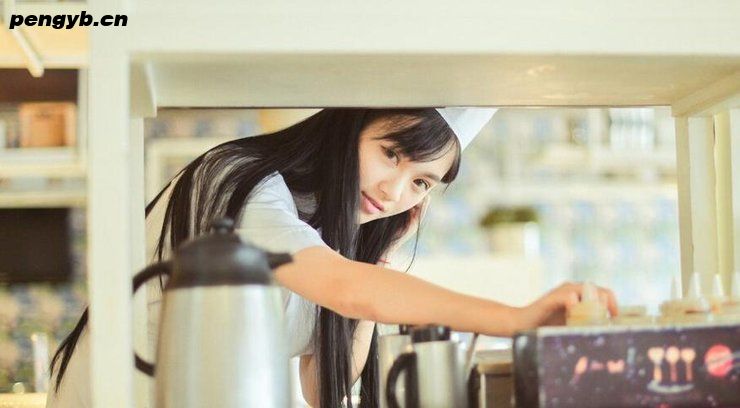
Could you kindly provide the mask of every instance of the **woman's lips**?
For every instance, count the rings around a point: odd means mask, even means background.
[[[364,192],[361,193],[362,197],[362,207],[364,211],[370,214],[374,214],[379,213],[384,211],[384,208],[374,200],[368,196]]]

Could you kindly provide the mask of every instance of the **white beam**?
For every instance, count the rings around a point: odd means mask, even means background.
[[[91,38],[90,94],[89,108],[90,114],[88,172],[88,224],[89,228],[88,249],[91,345],[91,389],[93,404],[95,408],[129,408],[133,406],[133,383],[131,273],[133,269],[132,226],[132,206],[129,127],[129,59],[115,30],[104,29],[92,29]]]
[[[144,162],[144,119],[137,118],[130,121],[131,162],[131,192],[130,196],[131,214],[131,241],[132,275],[145,267],[147,262],[145,244],[146,240],[145,227]],[[145,290],[141,290],[133,300],[134,304],[133,324],[134,328],[134,348],[140,353],[148,349],[147,322],[147,299]],[[137,407],[145,407],[149,405],[149,385],[152,381],[147,375],[137,371],[134,378],[135,402]]]
[[[732,205],[732,212],[733,244],[733,249],[734,269],[740,269],[740,106],[728,111],[729,125],[729,137],[731,145]],[[724,279],[725,288],[729,290],[730,286],[730,277]]]
[[[676,141],[677,192],[678,196],[679,232],[680,244],[681,270],[682,280],[685,285],[694,268],[693,261],[694,257],[693,238],[693,226],[691,198],[691,176],[688,122],[688,118],[682,117],[675,117]]]
[[[725,288],[729,288],[729,279],[734,268],[733,249],[733,185],[732,162],[732,144],[729,123],[729,113],[725,111],[714,116],[714,125],[716,141],[715,151],[716,185],[717,242],[718,246],[718,272],[721,276]]]
[[[157,116],[157,100],[154,83],[155,79],[153,69],[151,63],[137,63],[131,65],[131,113],[132,117],[148,118]]]
[[[77,103],[77,111],[76,144],[78,161],[81,165],[86,167],[88,150],[89,113],[89,72],[88,68],[80,68],[78,71],[78,77],[77,90],[78,94]]]
[[[38,78],[43,76],[44,72],[44,65],[39,54],[29,40],[21,27],[14,28],[16,29],[9,30],[23,52],[25,61],[26,59],[27,68],[33,77]]]
[[[716,183],[714,152],[715,141],[712,117],[679,117],[675,119],[676,134],[679,216],[681,255],[681,273],[684,292],[688,289],[689,280],[693,272],[698,272],[701,278],[702,288],[705,292],[711,290],[711,276],[716,273],[719,267],[718,248]]]

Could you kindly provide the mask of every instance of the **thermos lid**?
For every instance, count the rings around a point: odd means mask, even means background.
[[[446,326],[430,325],[414,327],[411,330],[411,337],[412,343],[419,343],[437,341],[446,341],[450,340],[450,328]]]
[[[273,284],[272,269],[278,266],[292,261],[290,254],[274,254],[268,253],[248,243],[243,242],[234,231],[234,221],[229,218],[222,218],[213,222],[210,233],[202,235],[181,245],[173,258],[173,273],[167,285],[167,289],[203,286],[256,284],[269,285]]]

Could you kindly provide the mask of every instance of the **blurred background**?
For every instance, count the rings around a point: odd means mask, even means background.
[[[651,312],[669,296],[671,277],[679,273],[679,244],[673,124],[668,108],[500,109],[464,154],[460,178],[446,190],[435,193],[412,264],[413,243],[409,243],[392,262],[395,267],[424,278],[456,290],[521,306],[565,280],[590,281],[613,288],[622,304],[646,305]],[[0,177],[0,393],[21,387],[29,391],[44,387],[43,376],[35,375],[34,358],[54,350],[75,324],[86,304],[85,120],[78,116],[80,85],[76,70],[48,70],[43,78],[31,79],[26,70],[0,69]],[[209,148],[230,139],[252,136],[286,127],[318,111],[314,109],[168,109],[145,121],[146,199],[151,199],[184,164]],[[49,258],[45,267],[23,265],[22,258]]]

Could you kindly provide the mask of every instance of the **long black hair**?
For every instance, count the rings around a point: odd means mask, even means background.
[[[442,181],[448,184],[456,178],[460,163],[460,147],[453,132],[435,109],[387,109],[333,108],[323,110],[292,126],[273,133],[226,142],[201,155],[184,168],[175,182],[166,209],[155,254],[159,260],[183,242],[207,231],[211,219],[225,216],[238,220],[251,192],[259,182],[275,172],[280,172],[292,194],[311,196],[317,205],[312,213],[299,212],[299,217],[321,232],[322,241],[346,258],[375,264],[407,227],[411,219],[409,211],[358,225],[357,220],[359,193],[359,144],[361,131],[378,120],[382,120],[383,138],[393,143],[403,156],[414,161],[432,161],[453,149],[456,153],[454,162]],[[352,343],[358,320],[344,317],[324,307],[317,306],[316,329],[314,333],[320,385],[319,394],[322,408],[340,407],[345,399],[351,408],[351,367]],[[378,389],[377,330],[373,334],[366,364],[361,375],[360,407],[377,407],[379,398]],[[56,380],[57,390],[77,341],[87,321],[87,308],[74,330],[61,344],[52,360],[51,367],[61,360]],[[146,208],[147,216],[160,198],[161,193]]]

